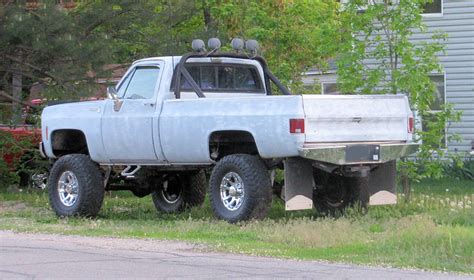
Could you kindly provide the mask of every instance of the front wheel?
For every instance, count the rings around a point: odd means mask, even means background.
[[[255,156],[243,154],[225,156],[217,163],[212,172],[209,186],[211,203],[215,216],[226,221],[233,223],[244,220],[255,219],[260,219],[265,217],[271,205],[272,195],[271,180],[267,169],[261,160]]]
[[[57,215],[62,217],[73,216],[96,216],[100,210],[104,197],[104,188],[102,180],[102,176],[99,168],[88,156],[81,154],[70,154],[59,158],[52,167],[48,180],[48,186],[49,198],[51,206]]]

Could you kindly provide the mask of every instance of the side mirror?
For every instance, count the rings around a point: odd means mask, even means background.
[[[107,87],[107,96],[109,99],[118,100],[118,96],[116,88],[114,86],[111,86]]]
[[[107,94],[108,98],[113,100],[114,102],[114,111],[119,112],[123,103],[123,100],[120,100],[118,97],[117,91],[115,87],[111,86],[107,87]]]

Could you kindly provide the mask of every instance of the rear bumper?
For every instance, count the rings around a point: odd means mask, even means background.
[[[414,153],[418,150],[419,144],[411,143],[402,143],[398,142],[394,143],[390,142],[356,142],[352,143],[345,143],[329,144],[325,143],[319,144],[306,144],[299,148],[299,155],[304,158],[340,165],[363,164],[372,164],[383,163],[397,159]],[[363,154],[365,150],[367,150],[367,154]]]

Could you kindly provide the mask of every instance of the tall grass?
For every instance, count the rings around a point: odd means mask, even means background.
[[[45,232],[99,236],[106,236],[181,240],[206,244],[208,250],[220,250],[230,252],[294,258],[397,266],[441,270],[460,271],[474,273],[474,212],[472,208],[474,197],[474,186],[472,181],[425,181],[415,186],[412,198],[408,202],[400,195],[398,205],[371,207],[365,216],[357,211],[350,211],[343,217],[337,219],[320,217],[313,211],[286,212],[281,201],[275,200],[267,219],[236,224],[229,224],[214,218],[208,201],[201,207],[192,209],[180,214],[157,214],[150,198],[138,199],[127,193],[117,193],[107,196],[99,217],[95,219],[74,218],[58,219],[49,208],[46,194],[37,192],[13,194],[0,193],[0,229],[33,232]]]

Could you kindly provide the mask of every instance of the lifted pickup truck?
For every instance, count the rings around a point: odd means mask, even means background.
[[[264,59],[256,54],[256,43],[251,41],[246,42],[248,54],[243,52],[243,41],[236,39],[232,42],[236,53],[219,53],[220,42],[211,38],[212,51],[207,52],[201,39],[193,42],[195,52],[179,57],[170,56],[143,59],[135,62],[115,88],[109,88],[109,98],[101,101],[71,103],[45,107],[42,116],[42,151],[45,156],[55,161],[48,180],[50,203],[58,216],[80,215],[95,216],[101,208],[105,190],[130,190],[139,197],[151,194],[157,211],[174,212],[203,203],[207,187],[205,170],[212,170],[208,188],[211,204],[216,216],[230,222],[265,217],[272,200],[272,188],[277,185],[274,181],[275,169],[284,169],[284,181],[280,197],[285,199],[287,211],[317,207],[320,212],[332,213],[358,203],[362,205],[396,203],[395,184],[395,162],[397,158],[414,153],[418,146],[412,142],[413,119],[406,95],[361,96],[357,95],[290,95],[288,91],[269,70]],[[274,95],[272,89],[280,91],[284,95]]]

